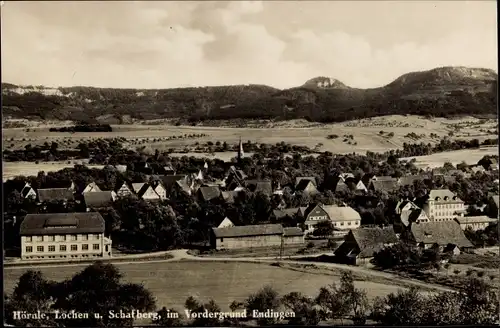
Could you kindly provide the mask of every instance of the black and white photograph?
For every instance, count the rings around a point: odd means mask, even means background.
[[[492,0],[448,1],[13,1],[1,1],[1,57],[3,244],[4,327],[199,327],[342,326],[500,326],[500,290],[497,2]]]

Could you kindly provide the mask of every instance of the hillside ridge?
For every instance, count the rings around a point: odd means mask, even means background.
[[[353,88],[334,78],[320,76],[308,80],[301,86],[282,90],[265,85],[242,85],[194,87],[162,89],[130,89],[83,87],[68,87],[20,86],[2,82],[3,117],[20,118],[38,118],[56,120],[72,120],[120,124],[125,116],[140,119],[152,119],[171,118],[194,122],[209,119],[272,119],[283,120],[304,118],[310,121],[327,122],[336,122],[366,117],[396,114],[406,114],[445,116],[472,114],[483,115],[496,113],[498,74],[490,69],[455,66],[449,66],[404,74],[385,86],[368,89]]]

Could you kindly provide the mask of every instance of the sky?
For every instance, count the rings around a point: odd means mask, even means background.
[[[337,79],[352,87],[365,88],[384,86],[405,73],[445,66],[464,66],[497,69],[497,40],[496,1],[437,1],[418,1],[227,1],[223,2],[193,1],[131,1],[125,2],[103,1],[4,2],[1,9],[1,39],[2,81],[22,85],[115,87],[120,88],[161,88],[241,84],[264,84],[279,88],[297,87],[315,76],[325,76]]]

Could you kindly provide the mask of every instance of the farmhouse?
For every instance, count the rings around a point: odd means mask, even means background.
[[[26,183],[21,192],[22,197],[26,199],[36,199],[37,195],[36,191],[33,189],[29,183]]]
[[[127,171],[127,166],[125,165],[116,165],[114,166],[117,171],[123,173]]]
[[[399,189],[399,184],[397,179],[393,178],[382,179],[378,178],[380,179],[370,181],[369,190],[384,192],[391,192]]]
[[[142,183],[132,183],[131,185],[133,190],[135,194],[138,194],[144,186],[146,184],[144,183],[140,182]]]
[[[295,227],[287,227],[283,229],[283,244],[286,245],[299,245],[304,243],[304,233],[301,228]]]
[[[327,206],[323,206],[323,208],[327,214],[328,218],[332,222],[334,227],[338,230],[345,230],[354,229],[358,228],[361,224],[361,218],[359,213],[352,208],[348,206],[343,206],[329,205]]]
[[[233,227],[235,226],[232,221],[228,218],[226,217],[218,226],[217,228],[222,228]]]
[[[315,182],[314,184],[311,180],[305,179],[303,179],[296,185],[295,190],[297,191],[311,195],[317,194],[318,193],[318,189],[316,187]]]
[[[197,196],[198,200],[203,201],[209,201],[213,199],[219,198],[221,196],[221,192],[219,188],[217,187],[210,187],[206,186],[204,187],[200,187],[197,192]]]
[[[234,203],[235,198],[238,196],[238,191],[223,191],[222,190],[221,195],[223,199],[227,204],[230,204]]]
[[[304,180],[309,181],[316,187],[317,187],[317,182],[315,177],[296,177],[295,182],[295,187],[296,189],[300,182]]]
[[[153,181],[155,182],[151,182],[150,185],[158,196],[159,196],[160,200],[164,200],[168,199],[167,194],[167,192],[165,188],[162,184],[162,183],[158,181]]]
[[[143,184],[142,188],[137,192],[137,196],[145,200],[152,201],[159,201],[160,199],[160,197],[155,191],[150,184]]]
[[[129,186],[127,182],[123,182],[115,191],[118,197],[123,197],[133,195],[133,190],[132,186]]]
[[[399,201],[396,206],[395,212],[400,215],[404,212],[413,210],[419,208],[416,204],[411,201],[407,199],[405,199]]]
[[[27,214],[20,227],[21,245],[21,259],[25,260],[38,259],[76,258],[95,257],[107,257],[111,256],[111,239],[104,237],[105,225],[104,220],[100,214],[96,212],[89,212],[87,213],[62,213],[40,214]]]
[[[473,246],[471,242],[466,237],[463,231],[458,223],[454,221],[432,221],[427,223],[413,224],[410,229],[410,234],[407,236],[409,240],[408,241],[426,249],[438,246],[440,250],[449,245],[455,245],[462,249],[472,248]]]
[[[293,218],[294,216],[298,215],[299,209],[300,208],[287,208],[289,209],[274,210],[272,211],[271,216],[271,220],[277,221],[281,221],[282,220],[288,216]]]
[[[245,185],[248,189],[249,190],[254,193],[262,193],[268,196],[271,196],[273,192],[272,188],[272,184],[271,181],[261,180],[245,180]]]
[[[386,227],[382,228],[378,227],[363,227],[355,230],[350,230],[348,234],[345,237],[344,241],[334,252],[335,256],[341,261],[350,264],[356,265],[370,262],[376,252],[378,252],[384,248],[392,245],[398,242],[398,239],[392,227]]]
[[[282,241],[283,233],[283,228],[281,224],[266,224],[262,225],[255,225],[239,226],[220,228],[212,228],[211,239],[211,246],[217,250],[224,249],[250,248],[259,247],[280,246]]]
[[[66,188],[52,188],[50,189],[38,189],[38,199],[40,203],[46,202],[61,201],[66,202],[74,200],[74,198],[73,191]]]
[[[461,216],[465,213],[465,209],[464,202],[448,189],[434,189],[429,192],[423,208],[426,214],[431,221],[449,221],[453,220],[456,216]]]
[[[111,206],[114,201],[115,201],[117,197],[114,191],[98,191],[94,192],[84,193],[84,200],[88,212],[92,208],[101,208]]]
[[[340,206],[332,205],[324,206],[321,204],[317,203],[315,204],[311,204],[305,211],[304,215],[305,221],[304,223],[306,232],[314,232],[314,227],[318,222],[330,220],[335,228],[339,230],[343,230],[354,229],[360,226],[361,220],[360,214],[350,207],[346,206]]]
[[[483,230],[490,225],[494,224],[494,223],[498,222],[498,220],[493,218],[490,218],[486,216],[466,216],[464,217],[457,217],[455,220],[459,223],[462,230],[472,229],[473,231],[482,230]]]
[[[92,182],[90,183],[84,187],[81,193],[83,194],[91,192],[98,192],[102,190],[97,186],[98,185],[94,182]]]
[[[305,220],[304,224],[306,232],[312,232],[314,231],[314,227],[318,222],[330,220],[330,218],[325,210],[320,203],[312,203],[305,211],[304,216]]]

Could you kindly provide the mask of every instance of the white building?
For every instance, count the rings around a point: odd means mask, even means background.
[[[444,221],[453,221],[456,217],[463,216],[465,212],[465,207],[464,202],[448,189],[439,189],[437,190],[431,190],[428,195],[428,197],[423,207],[423,209],[430,220],[431,221],[439,222]]]
[[[89,212],[85,213],[61,213],[39,214],[28,214],[20,225],[21,247],[21,260],[47,259],[69,259],[73,258],[110,257],[112,240],[104,236],[105,228],[105,222],[101,215],[97,212]]]

